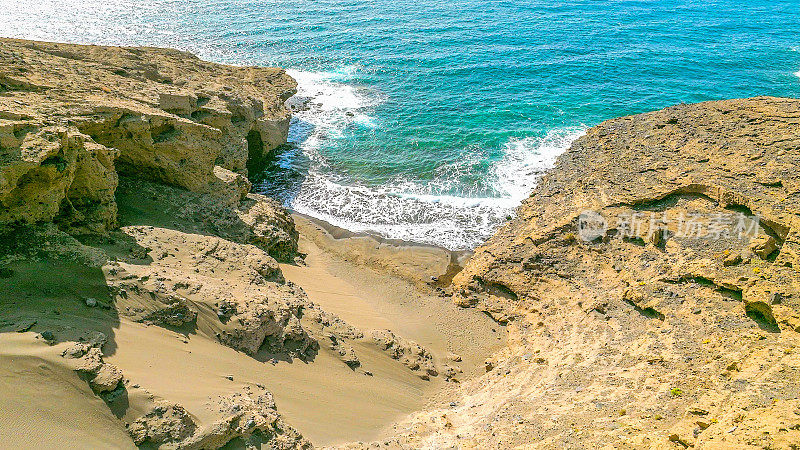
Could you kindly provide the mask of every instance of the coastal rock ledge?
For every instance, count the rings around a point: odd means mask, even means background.
[[[281,69],[228,66],[206,62],[189,53],[167,49],[88,46],[0,39],[0,226],[53,222],[66,231],[81,233],[105,232],[117,226],[117,207],[114,196],[119,176],[148,180],[219,196],[226,202],[236,202],[249,192],[248,168],[258,168],[274,149],[286,142],[290,115],[283,102],[295,93],[296,82]]]
[[[417,414],[409,419],[394,442],[411,447],[510,448],[798,448],[800,438],[800,169],[800,100],[764,97],[679,105],[655,112],[609,120],[589,130],[564,153],[512,219],[478,250],[452,283],[453,298],[461,306],[478,308],[508,325],[510,345],[486,362],[487,374],[461,386],[461,399],[444,408]]]

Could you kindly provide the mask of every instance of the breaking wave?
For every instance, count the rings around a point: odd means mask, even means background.
[[[343,138],[349,127],[379,127],[379,120],[372,111],[387,99],[384,95],[346,83],[357,69],[348,67],[338,71],[328,72],[288,71],[298,82],[298,94],[288,102],[295,113],[288,140],[292,147],[278,155],[274,169],[285,173],[270,173],[260,186],[261,190],[280,199],[291,209],[355,232],[371,232],[387,238],[440,246],[453,250],[472,249],[487,239],[514,213],[514,209],[531,193],[540,175],[554,165],[556,159],[572,142],[584,132],[584,128],[558,128],[540,137],[513,138],[503,145],[500,159],[494,162],[485,177],[487,196],[455,195],[451,192],[469,192],[469,186],[461,186],[466,175],[474,177],[484,154],[468,154],[457,162],[438,167],[435,179],[424,181],[410,179],[400,176],[379,186],[368,186],[348,179],[332,170],[328,161],[319,150],[327,141]]]

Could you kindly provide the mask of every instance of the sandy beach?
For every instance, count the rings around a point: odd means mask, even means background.
[[[88,445],[128,447],[132,444],[118,417],[132,419],[145,412],[157,397],[180,403],[200,423],[212,423],[217,417],[207,404],[249,385],[263,384],[273,395],[280,414],[316,446],[376,440],[392,435],[392,424],[410,413],[431,406],[441,406],[455,399],[448,394],[456,383],[443,381],[439,376],[425,381],[366,341],[353,344],[362,365],[353,371],[323,345],[312,361],[288,360],[264,351],[252,357],[222,345],[206,333],[150,326],[117,315],[113,309],[86,307],[80,299],[89,297],[108,302],[104,274],[72,264],[19,262],[11,265],[16,283],[0,282],[0,295],[20,300],[3,303],[3,318],[29,318],[37,322],[24,333],[0,333],[0,357],[7,362],[2,365],[3,411],[15,411],[13,423],[3,423],[4,428],[16,430],[8,444],[24,446],[34,440],[46,446],[62,446],[74,439]],[[459,368],[459,382],[483,372],[483,360],[504,345],[505,331],[485,314],[456,307],[449,299],[438,295],[431,277],[446,273],[452,253],[435,247],[390,243],[368,236],[336,237],[318,222],[295,215],[299,235],[300,252],[306,255],[303,263],[279,265],[286,279],[304,289],[311,301],[360,329],[389,329],[427,348],[436,361]],[[102,331],[109,339],[104,348],[104,361],[118,367],[126,376],[126,404],[108,408],[61,357],[69,342],[88,330]],[[52,346],[42,341],[40,333],[49,330],[65,341]],[[80,421],[92,421],[92,430],[80,426]],[[402,278],[392,269],[403,268]],[[459,363],[449,360],[459,354]]]

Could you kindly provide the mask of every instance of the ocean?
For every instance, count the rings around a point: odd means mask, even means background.
[[[263,174],[254,174],[256,189],[280,199],[292,209],[350,230],[456,249],[475,248],[514,214],[514,208],[529,195],[539,177],[584,130],[606,119],[658,109],[678,103],[762,95],[800,97],[800,1],[675,0],[671,1],[284,0],[280,1],[223,0],[54,0],[32,1],[0,0],[0,36],[82,43],[176,47],[220,63],[282,66],[299,81],[299,92],[289,105],[296,109],[287,146],[279,150],[274,165]]]

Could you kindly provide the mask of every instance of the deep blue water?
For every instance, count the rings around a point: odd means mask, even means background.
[[[280,65],[301,82],[290,141],[262,188],[297,210],[356,231],[370,230],[387,236],[460,248],[472,247],[491,234],[535,185],[536,175],[551,166],[556,156],[587,127],[617,116],[648,111],[678,103],[762,95],[800,97],[800,1],[541,1],[285,0],[281,1],[209,0],[107,1],[89,0],[27,2],[0,0],[0,35],[83,43],[172,46],[192,51],[209,60],[238,64]]]

